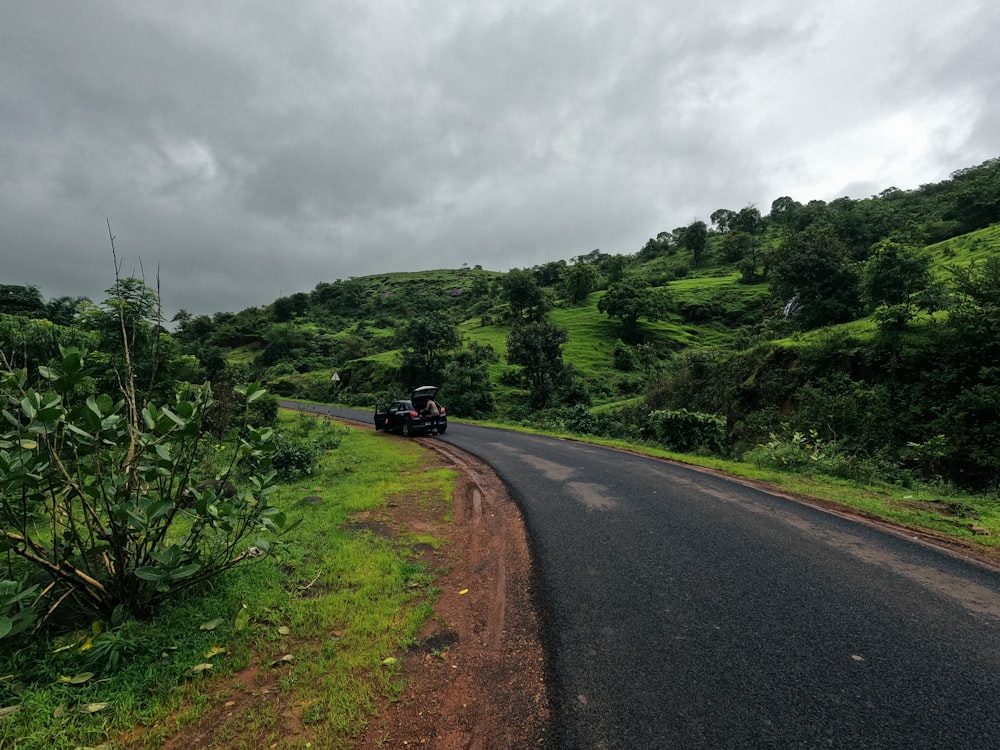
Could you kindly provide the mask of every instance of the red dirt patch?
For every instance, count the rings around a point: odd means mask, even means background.
[[[438,555],[447,571],[436,580],[443,593],[420,635],[422,645],[406,655],[404,672],[408,684],[403,694],[372,719],[357,746],[360,750],[389,747],[429,747],[445,750],[477,750],[544,747],[549,735],[550,706],[544,678],[544,653],[541,647],[539,623],[530,598],[530,559],[521,515],[490,467],[448,445],[428,439],[427,444],[462,471],[455,492],[452,544]]]

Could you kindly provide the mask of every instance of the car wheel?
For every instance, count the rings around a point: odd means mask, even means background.
[[[440,426],[437,431],[438,431],[438,434],[444,434],[446,431],[447,427],[445,426]]]
[[[402,427],[402,436],[410,438],[413,434],[409,424],[404,423]]]

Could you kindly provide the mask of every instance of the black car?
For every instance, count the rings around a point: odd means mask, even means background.
[[[412,391],[410,398],[396,401],[384,409],[380,405],[376,407],[374,422],[376,430],[396,431],[407,437],[419,434],[445,434],[447,427],[446,408],[438,404],[439,416],[428,416],[425,411],[429,401],[435,398],[438,390],[437,386],[422,386]]]

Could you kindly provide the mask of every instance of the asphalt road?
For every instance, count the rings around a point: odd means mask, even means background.
[[[452,422],[443,440],[486,460],[508,486],[524,514],[536,568],[539,606],[545,625],[560,748],[950,748],[1000,748],[1000,574],[899,536],[709,474],[659,461],[592,446]],[[370,421],[369,413],[331,409],[335,414]]]

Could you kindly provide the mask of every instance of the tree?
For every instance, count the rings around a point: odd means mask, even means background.
[[[804,329],[854,320],[860,311],[859,276],[856,266],[850,260],[847,247],[832,228],[825,225],[814,225],[785,239],[769,256],[769,280],[773,294],[785,305],[795,298],[798,311],[796,316]]]
[[[125,326],[129,334],[136,324],[144,322],[161,322],[159,298],[156,292],[145,284],[144,280],[134,277],[118,278],[114,285],[105,291],[108,296],[103,303],[103,307],[109,312],[112,320]]]
[[[449,413],[464,417],[481,418],[492,415],[495,405],[489,369],[490,364],[498,360],[498,356],[491,345],[472,342],[467,349],[459,350],[445,368],[442,389],[446,393]]]
[[[879,319],[884,326],[897,327],[904,325],[921,309],[928,305],[927,293],[932,283],[929,257],[914,247],[887,240],[878,243],[863,268],[860,287],[861,299],[870,310],[883,309]]]
[[[802,205],[788,196],[782,196],[772,201],[769,217],[770,221],[779,226],[792,226],[795,222],[798,211],[802,208]]]
[[[558,285],[566,268],[566,262],[563,260],[557,260],[533,267],[532,270],[539,285],[543,287],[554,287]]]
[[[329,314],[347,317],[353,317],[366,307],[367,295],[364,283],[360,279],[352,278],[345,280],[338,279],[335,283],[320,282],[310,294],[311,300],[314,304],[326,310]]]
[[[681,244],[692,252],[695,265],[699,265],[702,261],[707,244],[707,225],[702,221],[695,221],[683,230]]]
[[[531,405],[537,409],[551,404],[560,390],[566,388],[573,377],[563,360],[562,347],[568,340],[568,331],[544,320],[519,323],[512,327],[507,340],[507,360],[509,364],[520,366],[522,379],[530,394]]]
[[[597,286],[598,274],[597,270],[592,264],[578,261],[566,269],[563,275],[563,291],[568,301],[573,304],[581,304]]]
[[[100,334],[99,354],[106,357],[105,366],[99,367],[98,389],[108,393],[123,389],[126,383],[132,382],[141,394],[140,401],[150,398],[162,399],[173,393],[173,379],[178,365],[179,349],[176,341],[165,332],[161,325],[163,321],[158,294],[138,277],[117,278],[114,285],[106,291],[107,297],[100,305],[80,308],[81,325],[89,326]]]
[[[545,296],[535,276],[530,270],[513,268],[501,278],[501,285],[512,316],[515,321],[526,317],[531,320],[537,319],[545,310]]]
[[[719,233],[724,233],[728,231],[732,220],[736,214],[732,210],[726,209],[718,209],[709,216],[712,223],[716,228]]]
[[[33,318],[46,318],[46,306],[37,287],[33,286],[11,285],[0,285],[0,313]]]
[[[622,338],[632,343],[638,339],[639,329],[638,322],[641,317],[651,322],[659,319],[665,314],[668,300],[664,291],[649,287],[640,279],[630,275],[621,281],[611,284],[598,303],[598,310],[613,318],[619,318],[622,323],[623,331]]]
[[[265,346],[255,360],[256,365],[264,367],[272,366],[280,362],[288,362],[297,372],[307,372],[317,368],[318,364],[315,360],[318,354],[317,337],[313,332],[295,323],[274,323],[269,326],[264,334]]]
[[[277,322],[286,322],[290,321],[297,316],[302,316],[307,312],[309,303],[309,296],[305,293],[300,292],[292,295],[279,298],[272,303],[271,310],[273,319]]]
[[[600,263],[600,268],[609,283],[613,283],[621,280],[625,275],[628,264],[627,260],[624,256],[616,254],[617,255],[604,255]]]
[[[728,223],[730,230],[739,231],[743,232],[753,237],[759,234],[763,228],[763,221],[759,210],[751,204],[745,207],[730,218]]]
[[[987,343],[993,347],[1000,347],[1000,256],[992,255],[983,262],[975,262],[966,267],[957,266],[950,268],[954,290],[949,309],[948,324],[957,331],[968,333],[970,339],[978,339],[982,345]]]
[[[74,324],[79,310],[83,305],[90,303],[90,300],[86,297],[79,296],[75,297],[65,296],[50,299],[46,304],[46,311],[45,316],[54,323],[65,326],[70,326]]]
[[[445,319],[438,317],[419,317],[412,320],[403,328],[401,344],[402,353],[401,375],[405,382],[415,385],[423,383],[438,383],[442,380],[446,364],[451,357],[451,353],[461,344],[461,339],[454,325]]]

